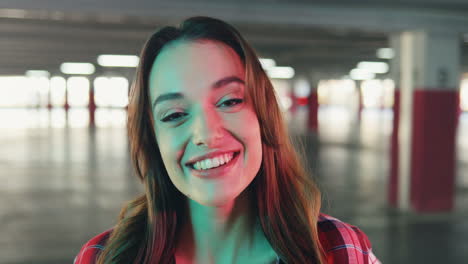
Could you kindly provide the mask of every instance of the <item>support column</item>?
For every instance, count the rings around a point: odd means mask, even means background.
[[[455,171],[455,141],[458,100],[460,42],[458,34],[452,33],[417,31],[419,32],[403,32],[400,37],[400,69],[401,73],[400,82],[400,113],[398,123],[398,166],[397,188],[398,208],[405,210],[412,210],[418,212],[439,212],[452,210],[454,203]]]
[[[291,90],[289,94],[291,99],[291,105],[290,110],[291,114],[295,114],[298,107],[298,103],[297,101],[298,99],[295,94],[294,89],[294,85],[293,85]]]
[[[48,80],[49,80],[48,83],[47,101],[47,108],[49,112],[50,112],[52,108],[51,95],[51,87],[52,89],[51,84],[51,78],[49,75]]]
[[[305,73],[298,76],[300,77],[295,78],[292,82],[291,89],[291,100],[292,98],[291,112],[294,113],[298,110],[297,109],[308,105],[309,97],[311,90],[310,84],[308,79],[305,77]]]
[[[310,80],[309,78],[310,89],[310,93],[308,97],[308,105],[309,109],[308,116],[308,130],[315,133],[318,133],[319,129],[318,114],[319,107],[318,94],[318,84],[319,80],[315,78],[311,78]]]
[[[390,35],[390,47],[394,50],[395,56],[390,62],[390,75],[395,84],[394,89],[393,118],[393,122],[390,149],[390,174],[388,188],[388,200],[391,207],[398,207],[398,189],[399,183],[398,179],[399,161],[399,150],[398,137],[399,131],[400,109],[400,66],[401,44],[400,46],[401,38],[401,33]],[[404,187],[404,191],[408,191],[408,187]],[[406,192],[405,196],[407,196]]]
[[[71,76],[65,75],[64,74],[65,84],[65,101],[63,106],[65,114],[65,127],[68,128],[69,126],[69,112],[70,106],[68,96],[69,98],[69,85],[68,78]]]
[[[89,126],[90,128],[94,128],[95,126],[95,113],[96,107],[94,97],[94,80],[95,76],[93,76],[89,78],[90,85],[89,88],[89,103],[88,107],[89,111]]]
[[[68,78],[70,77],[64,76],[65,82],[65,96],[64,109],[67,116],[70,107],[68,99],[68,89],[69,91],[68,82]]]
[[[356,120],[357,121],[357,125],[360,127],[362,117],[363,107],[364,109],[363,100],[363,96],[361,87],[363,82],[362,80],[356,80],[356,89],[358,97],[358,108]]]

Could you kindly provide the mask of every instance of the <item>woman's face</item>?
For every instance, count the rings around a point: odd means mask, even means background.
[[[149,83],[156,138],[163,161],[170,178],[179,191],[200,204],[211,206],[220,206],[233,201],[251,182],[259,170],[262,158],[262,150],[259,123],[255,112],[247,97],[244,66],[238,55],[229,47],[221,42],[204,41],[202,42],[178,42],[165,47],[154,62],[150,75]],[[197,164],[192,167],[186,163],[203,155],[217,151],[228,154],[226,160],[210,159],[211,167],[227,160],[227,163],[216,168],[201,170]],[[238,154],[229,162],[229,156],[233,151]],[[203,161],[200,165],[209,166],[208,162]]]

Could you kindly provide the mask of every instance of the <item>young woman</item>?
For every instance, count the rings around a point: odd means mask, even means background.
[[[184,21],[179,28],[166,26],[152,35],[143,48],[135,82],[131,90],[128,112],[128,132],[131,145],[131,157],[137,175],[145,186],[145,194],[130,202],[123,208],[117,225],[87,242],[75,258],[75,264],[104,263],[218,263],[266,264],[272,263],[380,263],[373,254],[367,236],[357,228],[320,212],[320,193],[290,141],[272,86],[255,53],[235,28],[222,21],[206,17],[193,17]]]

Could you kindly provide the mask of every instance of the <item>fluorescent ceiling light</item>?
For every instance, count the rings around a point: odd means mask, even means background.
[[[393,49],[391,48],[379,48],[377,51],[377,57],[381,59],[390,59],[394,58],[395,53]]]
[[[366,70],[370,72],[378,74],[382,74],[388,72],[389,68],[388,64],[385,62],[371,62],[365,61],[357,64],[357,68],[360,69]]]
[[[291,67],[287,66],[281,67],[277,66],[267,70],[267,74],[270,78],[277,79],[290,79],[294,77],[295,73],[294,69]]]
[[[356,68],[356,69],[351,70],[349,74],[351,78],[351,79],[356,80],[366,80],[373,79],[375,76],[375,74],[366,70]]]
[[[137,67],[137,66],[139,62],[139,57],[134,55],[114,55],[107,54],[103,55],[99,55],[97,59],[97,61],[100,66],[107,67]]]
[[[78,74],[87,75],[92,74],[95,72],[95,68],[93,64],[89,63],[74,63],[68,62],[66,63],[62,63],[60,67],[61,72],[65,74]]]
[[[29,70],[25,72],[25,75],[29,77],[49,77],[50,75],[51,74],[47,71],[43,70]]]
[[[259,60],[261,64],[263,69],[268,70],[271,68],[272,68],[276,66],[276,62],[272,59],[266,58],[260,58]]]
[[[4,8],[0,9],[0,17],[5,18],[16,18],[23,19],[27,16],[28,12],[26,10],[22,9],[2,9]]]

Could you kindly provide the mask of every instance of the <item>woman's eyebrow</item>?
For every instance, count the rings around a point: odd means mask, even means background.
[[[245,84],[245,82],[243,80],[236,76],[230,76],[223,78],[217,81],[213,84],[212,83],[211,89],[214,90],[224,86],[230,83],[234,82],[242,84],[246,85]]]
[[[223,87],[230,83],[234,83],[232,82],[239,83],[245,85],[245,82],[240,78],[236,76],[229,76],[221,79],[213,83],[211,87],[212,91]],[[161,103],[164,101],[170,100],[181,99],[185,97],[183,93],[178,92],[174,92],[172,93],[166,93],[161,95],[157,97],[153,104],[153,110],[156,106],[156,105]]]

